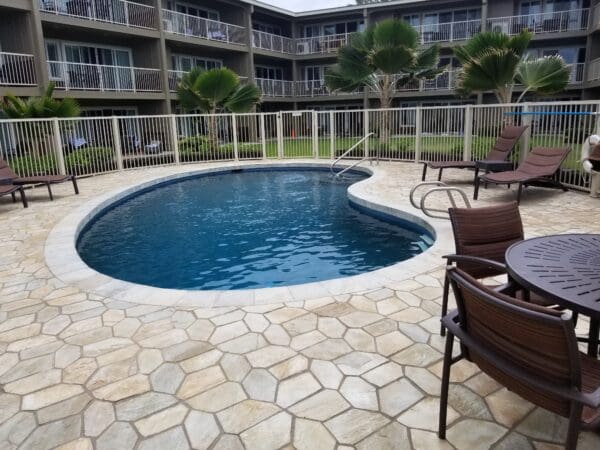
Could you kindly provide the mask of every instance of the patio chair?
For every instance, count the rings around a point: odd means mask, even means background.
[[[548,187],[555,187],[567,191],[568,189],[558,181],[557,177],[560,167],[570,152],[570,148],[540,148],[533,148],[524,161],[520,164],[516,170],[480,175],[475,179],[474,199],[477,200],[478,196],[480,182],[490,183],[499,185],[506,184],[510,188],[511,184],[518,183],[517,203],[520,202],[523,186],[534,185],[540,185]]]
[[[483,162],[495,163],[506,162],[520,138],[528,126],[506,126],[503,130],[492,148],[487,155]],[[428,161],[423,163],[422,181],[425,181],[428,167],[434,169],[439,169],[438,177],[438,181],[441,181],[443,170],[451,168],[462,169],[472,169],[476,170],[475,179],[477,178],[479,169],[476,161],[455,160],[453,161]]]
[[[75,175],[41,175],[25,177],[19,177],[2,158],[0,161],[0,178],[10,179],[13,184],[18,186],[33,185],[45,185],[48,190],[50,200],[54,200],[53,194],[51,189],[51,185],[71,181],[74,188],[75,194],[79,194],[79,191]]]
[[[524,239],[524,232],[522,222],[517,202],[479,208],[449,208],[449,217],[452,225],[455,243],[455,254],[443,256],[447,261],[447,267],[456,266],[476,279],[480,280],[506,274],[505,260],[504,256],[507,249],[514,243]],[[447,276],[444,280],[441,317],[446,316],[448,308],[449,282]],[[523,296],[522,290],[512,282],[494,287],[497,290]],[[547,306],[554,304],[534,294],[529,292],[529,301]],[[445,330],[442,324],[441,329],[441,335],[445,336]]]
[[[450,267],[448,273],[457,301],[458,309],[442,318],[447,331],[442,377],[438,436],[445,440],[449,384],[451,365],[465,358],[476,364],[481,370],[506,388],[538,406],[569,419],[566,449],[576,449],[580,429],[595,429],[600,425],[600,361],[579,352],[571,313],[558,311],[527,303],[489,289],[458,268]],[[452,357],[454,337],[460,339],[461,349],[459,356]]]
[[[0,196],[11,195],[13,203],[17,202],[16,201],[16,197],[14,193],[19,192],[22,203],[24,208],[28,208],[28,202],[24,190],[23,186],[19,186],[12,184],[3,184],[1,179],[0,181]]]

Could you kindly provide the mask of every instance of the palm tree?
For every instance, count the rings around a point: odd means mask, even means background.
[[[352,92],[361,88],[379,93],[380,107],[384,109],[381,125],[380,140],[386,142],[389,131],[389,114],[385,109],[390,108],[395,90],[417,80],[434,78],[444,70],[438,67],[439,61],[439,47],[434,45],[425,49],[420,49],[418,32],[407,22],[393,19],[389,19],[380,22],[364,31],[353,34],[350,38],[349,45],[342,47],[339,51],[336,64],[329,68],[325,75],[326,85],[333,91]]]
[[[477,34],[463,46],[456,47],[454,52],[462,67],[458,80],[458,92],[467,95],[487,91],[493,91],[500,103],[511,103],[513,96],[513,92],[516,85],[521,85],[525,88],[516,101],[521,101],[525,94],[531,92],[541,95],[548,95],[562,91],[567,86],[569,79],[569,70],[563,59],[559,56],[549,56],[541,58],[530,58],[526,56],[526,51],[533,35],[525,30],[517,35],[511,37],[503,33],[492,31]]]
[[[218,145],[218,131],[216,114],[225,112],[242,113],[250,111],[260,100],[260,91],[255,85],[249,84],[241,86],[238,75],[226,68],[213,69],[206,71],[199,68],[194,68],[183,76],[177,87],[177,93],[179,101],[183,109],[190,111],[200,111],[210,114],[209,118],[208,137],[211,147],[215,149]]]
[[[55,87],[54,83],[50,82],[42,96],[38,97],[30,97],[25,100],[17,97],[11,94],[6,94],[2,99],[0,103],[1,110],[4,116],[13,119],[36,118],[50,118],[54,117],[65,118],[79,116],[80,112],[79,106],[75,100],[71,98],[55,99],[53,95]]]

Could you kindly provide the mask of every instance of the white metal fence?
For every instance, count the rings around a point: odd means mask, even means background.
[[[108,65],[75,63],[60,61],[47,61],[51,81],[55,83],[56,89],[71,90],[85,90],[139,92],[162,92],[161,77],[161,69],[156,69]]]
[[[15,86],[35,86],[36,82],[35,65],[34,56],[29,54],[12,53],[8,52],[0,52],[0,85]]]
[[[0,120],[0,155],[22,176],[41,174],[73,173],[77,175],[91,175],[133,168],[209,161],[258,159],[311,158],[331,159],[340,155],[368,133],[375,133],[348,157],[361,158],[367,155],[385,160],[408,161],[476,160],[485,158],[504,126],[511,124],[530,125],[513,156],[514,163],[518,164],[532,147],[570,147],[572,151],[562,167],[560,178],[565,185],[584,190],[590,189],[588,175],[581,170],[580,149],[587,136],[600,131],[600,102],[580,101],[513,104],[509,105],[461,105],[437,107],[414,107],[382,110],[291,111],[272,113],[98,117],[60,119]]]
[[[242,45],[246,44],[246,28],[240,26],[181,13],[167,9],[162,9],[162,19],[165,32],[204,39]]]
[[[41,11],[54,14],[68,16],[141,28],[156,29],[155,12],[155,7],[131,1],[117,0],[108,1],[102,0],[39,0],[39,7]]]
[[[417,27],[422,44],[442,42],[448,42],[464,40],[468,39],[481,31],[482,27],[481,19],[465,21],[431,24],[424,24]]]
[[[511,35],[515,35],[526,29],[535,34],[548,33],[571,32],[587,30],[589,19],[589,9],[574,9],[574,10],[543,13],[526,15],[488,18],[487,25],[488,30],[502,32]]]

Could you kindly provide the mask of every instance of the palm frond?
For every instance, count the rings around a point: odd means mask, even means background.
[[[472,59],[463,65],[463,69],[458,79],[460,89],[466,92],[479,92],[493,90],[513,84],[516,70],[521,58],[511,50],[491,48],[486,51],[480,53],[477,59]]]
[[[403,47],[391,47],[389,48],[383,48],[373,53],[371,60],[372,65],[385,74],[393,75],[407,70],[411,70],[416,64],[416,55],[413,50]]]
[[[223,107],[227,110],[234,113],[244,113],[250,111],[260,100],[261,93],[257,86],[249,84],[240,87],[224,102]]]
[[[521,62],[518,67],[516,77],[517,82],[521,84],[529,91],[533,91],[539,94],[545,95],[552,94],[562,91],[568,85],[570,74],[568,67],[560,56],[548,56],[543,58],[531,59],[527,59]]]
[[[373,46],[376,50],[397,48],[401,47],[409,49],[416,49],[418,45],[418,32],[408,23],[404,21],[392,19],[388,19],[380,22],[374,27],[373,36]]]

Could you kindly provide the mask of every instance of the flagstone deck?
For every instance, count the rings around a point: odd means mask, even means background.
[[[375,288],[348,285],[348,291],[299,301],[273,298],[272,303],[204,308],[133,303],[100,295],[61,281],[47,268],[43,247],[51,229],[64,217],[89,200],[115,188],[190,169],[186,166],[142,170],[81,179],[81,196],[73,196],[70,186],[56,186],[56,200],[50,203],[43,188],[29,191],[30,209],[24,209],[0,198],[0,449],[203,449],[351,449],[559,449],[566,433],[566,421],[534,406],[505,390],[466,361],[453,367],[450,400],[448,442],[436,438],[443,340],[438,334],[443,265]],[[570,232],[600,232],[599,202],[581,193],[532,189],[525,192],[521,208],[528,236]],[[373,169],[384,175],[364,191],[387,205],[405,204],[409,188],[419,180],[420,168],[411,164],[387,163]],[[483,191],[478,205],[511,199],[514,193],[498,188]],[[600,435],[582,432],[578,449],[600,449]],[[470,173],[448,171],[447,178],[469,190]],[[585,331],[585,319],[578,325]]]

